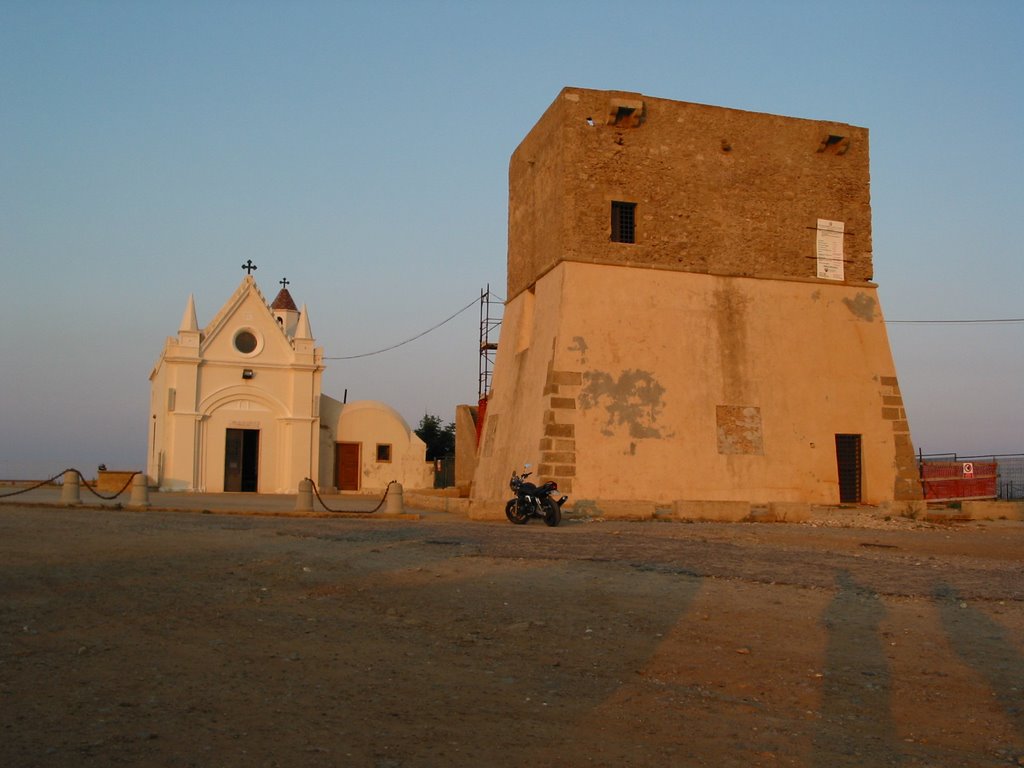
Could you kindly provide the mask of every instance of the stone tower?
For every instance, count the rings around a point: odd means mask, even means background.
[[[919,497],[912,444],[873,277],[868,130],[850,125],[762,114],[648,97],[640,94],[565,88],[514,152],[509,171],[508,296],[474,481],[475,509],[498,510],[511,468],[533,462],[536,476],[555,480],[577,500],[609,505],[617,502],[699,500],[842,502],[878,503]]]

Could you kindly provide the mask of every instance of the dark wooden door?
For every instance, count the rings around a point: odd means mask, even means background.
[[[259,444],[259,430],[228,428],[226,432],[224,482],[224,492],[258,492]]]
[[[337,443],[336,448],[336,464],[335,473],[336,485],[339,490],[359,490],[360,472],[360,443]]]
[[[861,503],[861,478],[862,474],[861,459],[861,434],[835,434],[836,450],[840,496],[840,503]]]

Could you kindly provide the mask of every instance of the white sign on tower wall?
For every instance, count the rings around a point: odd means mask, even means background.
[[[843,241],[844,233],[844,222],[818,219],[817,224],[816,252],[817,258],[817,278],[844,281]]]

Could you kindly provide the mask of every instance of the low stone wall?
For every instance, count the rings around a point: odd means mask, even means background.
[[[811,508],[809,504],[798,502],[774,502],[769,504],[765,515],[761,522],[805,522],[809,520],[811,515]]]
[[[683,520],[721,521],[732,522],[745,520],[751,515],[751,504],[746,501],[707,501],[677,500],[673,505],[673,515],[676,519]]]
[[[638,500],[579,500],[571,505],[571,513],[576,516],[599,518],[606,520],[621,520],[644,521],[654,519],[656,511],[656,505],[654,501]]]
[[[125,471],[99,470],[94,488],[98,491],[112,493],[120,491],[125,488],[134,474],[138,474],[134,471]]]
[[[413,509],[437,511],[469,516],[470,500],[466,498],[459,498],[457,494],[430,493],[411,491],[404,494],[404,503],[406,507]]]
[[[799,502],[776,502],[754,508],[749,501],[695,500],[677,500],[670,505],[660,505],[653,501],[641,500],[601,500],[581,499],[566,505],[562,513],[568,518],[586,518],[613,521],[635,521],[666,520],[722,522],[805,522],[811,519],[811,504]],[[504,520],[505,500],[468,500],[462,499],[456,501],[469,502],[464,512],[471,520]],[[440,509],[436,499],[430,509]]]
[[[973,520],[992,520],[997,519],[1018,520],[1024,520],[1024,502],[1020,501],[963,501],[961,510],[966,518]]]

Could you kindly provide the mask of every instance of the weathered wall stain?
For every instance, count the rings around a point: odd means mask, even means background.
[[[736,406],[718,405],[716,409],[718,451],[722,454],[742,454],[763,455],[763,432],[760,408],[753,406]]]
[[[662,397],[666,389],[647,371],[629,369],[625,371],[616,379],[608,372],[600,371],[585,372],[583,376],[584,384],[578,398],[580,409],[584,411],[603,406],[607,414],[607,420],[601,431],[605,435],[612,436],[618,427],[626,426],[632,438],[658,438],[662,436],[660,430],[656,425],[658,417],[663,407]]]
[[[719,369],[722,377],[724,398],[728,400],[739,401],[746,399],[746,388],[749,378],[746,374],[746,365],[749,352],[747,335],[749,298],[732,286],[726,286],[714,291],[714,320],[718,335]]]
[[[587,355],[588,346],[584,338],[580,336],[574,336],[572,345],[568,347],[569,352],[578,352],[578,362],[581,364],[587,364]]]
[[[874,298],[862,292],[858,292],[854,299],[847,298],[843,298],[843,302],[852,313],[858,317],[869,322],[873,322],[875,315],[875,308],[876,302]]]

